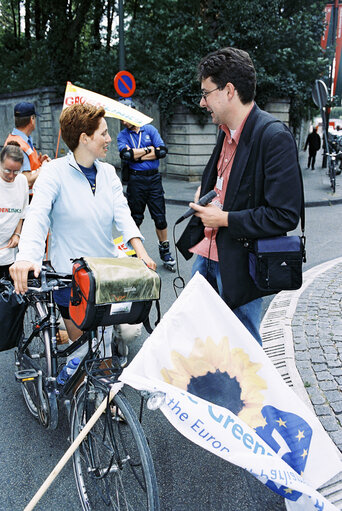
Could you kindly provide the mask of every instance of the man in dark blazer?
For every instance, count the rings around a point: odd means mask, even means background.
[[[269,114],[261,110],[254,102],[256,83],[256,72],[248,53],[234,48],[224,48],[208,55],[199,63],[199,74],[202,95],[200,106],[208,110],[213,122],[220,127],[217,143],[202,176],[202,182],[195,201],[213,188],[218,194],[212,203],[204,207],[189,203],[196,211],[176,245],[185,258],[189,259],[193,253],[198,254],[193,267],[193,275],[197,270],[207,279],[261,345],[260,329],[262,298],[266,293],[257,288],[249,274],[248,256],[252,239],[281,235],[297,227],[301,208],[301,186],[296,145],[292,135],[286,127]]]

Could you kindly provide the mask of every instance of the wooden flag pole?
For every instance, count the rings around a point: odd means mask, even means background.
[[[122,383],[118,382],[112,386],[109,395],[103,401],[89,420],[83,429],[76,438],[55,467],[29,503],[25,508],[24,511],[32,511],[36,505],[45,493],[51,484],[68,461],[99,418],[105,410],[107,405],[107,399],[112,400],[115,395],[120,389],[122,387]]]

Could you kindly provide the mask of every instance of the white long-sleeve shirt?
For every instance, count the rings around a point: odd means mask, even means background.
[[[95,165],[97,170],[95,195],[93,194],[89,182],[78,166],[73,155],[70,152],[67,156],[51,161],[45,165],[34,186],[34,195],[25,220],[19,245],[19,252],[15,260],[25,260],[41,264],[44,257],[46,237],[49,229],[51,233],[51,245],[49,257],[54,268],[59,272],[71,273],[72,267],[71,259],[83,256],[94,257],[112,257],[117,254],[112,234],[113,223],[122,234],[125,245],[133,237],[143,238],[132,217],[118,177],[113,166],[96,160]]]

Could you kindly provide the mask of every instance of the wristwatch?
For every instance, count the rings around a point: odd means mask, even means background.
[[[145,150],[145,154],[149,154],[151,152],[151,148],[149,147],[145,147],[144,150]]]

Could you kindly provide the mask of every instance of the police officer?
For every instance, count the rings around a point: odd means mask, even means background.
[[[167,269],[174,271],[175,263],[170,251],[170,246],[167,236],[167,228],[165,202],[161,176],[159,172],[159,159],[166,157],[167,149],[157,129],[149,124],[139,127],[123,120],[125,128],[119,134],[117,138],[118,149],[123,163],[129,166],[129,178],[127,186],[127,198],[132,216],[138,227],[143,223],[146,204],[155,224],[156,233],[159,241],[159,251],[161,259]],[[122,101],[122,103],[135,109],[133,101],[128,99]]]

